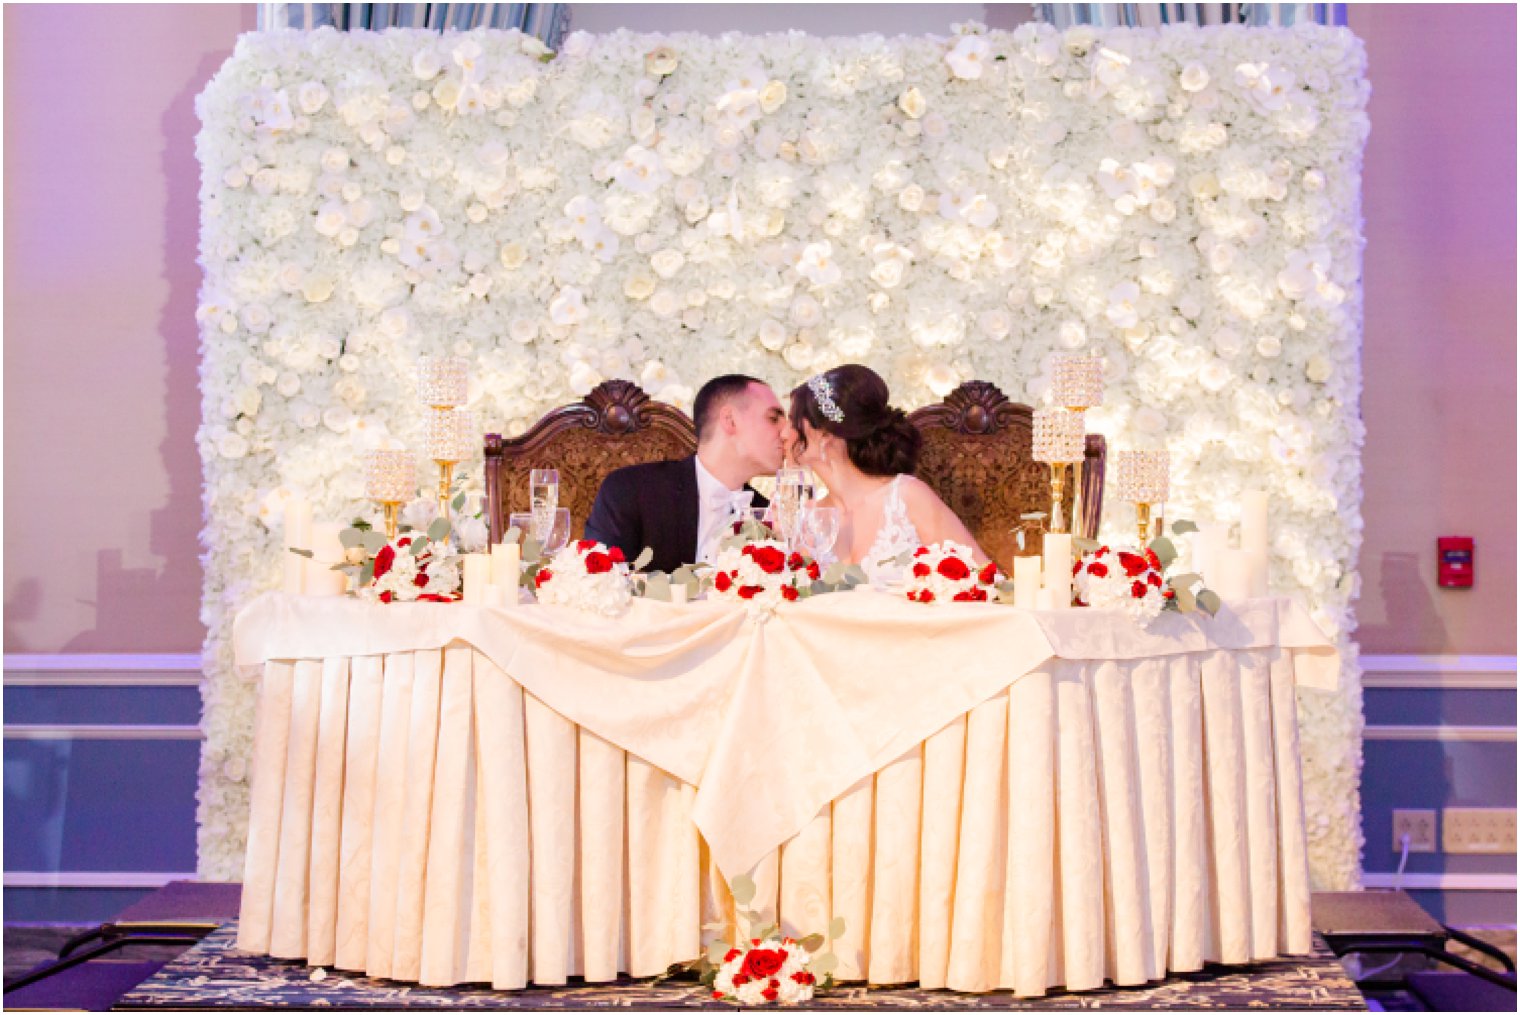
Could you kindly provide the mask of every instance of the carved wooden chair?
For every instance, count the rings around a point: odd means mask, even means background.
[[[994,384],[981,381],[967,381],[951,392],[944,402],[920,408],[909,415],[910,421],[920,429],[924,439],[917,474],[953,509],[1004,572],[1012,574],[1012,559],[1018,552],[1014,533],[1022,514],[1050,510],[1050,466],[1032,459],[1033,409],[1010,401]],[[1082,481],[1082,518],[1072,526],[1073,497],[1068,480],[1063,506],[1068,531],[1091,539],[1097,531],[1101,514],[1106,448],[1102,435],[1087,435]],[[1042,536],[1031,530],[1026,540],[1025,554],[1040,553]]]
[[[529,511],[529,471],[536,468],[555,468],[560,472],[559,505],[571,512],[571,539],[580,538],[602,480],[615,469],[629,465],[688,456],[696,451],[695,424],[680,408],[652,400],[639,386],[627,380],[609,380],[598,385],[581,402],[551,410],[519,438],[503,439],[498,433],[485,435],[484,461],[487,521],[493,543],[506,531],[509,513]]]

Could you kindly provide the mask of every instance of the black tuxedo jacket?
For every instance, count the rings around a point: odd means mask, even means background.
[[[670,572],[696,559],[700,507],[695,455],[683,459],[654,462],[621,468],[608,475],[601,485],[585,529],[585,537],[619,547],[630,563],[648,546],[654,554],[646,569]],[[769,501],[755,493],[753,506],[766,506]]]

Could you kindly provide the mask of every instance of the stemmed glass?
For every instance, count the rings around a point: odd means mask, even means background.
[[[813,484],[811,472],[805,468],[783,468],[777,471],[772,516],[778,531],[790,552],[797,545],[802,535],[801,524],[803,513],[812,500]]]
[[[513,513],[509,515],[508,526],[517,528],[519,532],[531,535],[539,542],[541,554],[546,557],[551,555],[564,547],[569,541],[571,522],[570,510],[566,508],[555,508],[548,530],[542,538],[538,534],[538,520],[533,512]]]
[[[532,518],[532,533],[541,544],[547,546],[555,523],[558,506],[559,475],[556,469],[532,469],[530,473],[530,511]]]
[[[803,522],[804,544],[810,555],[821,564],[828,563],[832,556],[832,550],[837,539],[840,527],[840,513],[838,508],[811,505],[805,510]]]

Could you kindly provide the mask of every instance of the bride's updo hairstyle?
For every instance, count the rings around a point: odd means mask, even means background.
[[[849,459],[860,471],[868,475],[887,476],[915,472],[922,440],[919,430],[909,422],[904,412],[888,403],[889,391],[885,381],[870,368],[857,364],[845,364],[818,375],[792,390],[789,419],[798,436],[799,447],[807,447],[802,421],[844,440]]]

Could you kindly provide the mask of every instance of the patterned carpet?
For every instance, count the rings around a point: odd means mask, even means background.
[[[427,988],[332,971],[313,981],[313,970],[301,964],[242,954],[234,950],[235,925],[227,924],[119,1000],[117,1010],[150,1008],[515,1010],[565,1010],[705,1008],[724,1009],[731,1006],[711,1000],[705,989],[693,981],[621,980],[613,983],[501,992],[481,986]],[[819,996],[811,1007],[819,1009],[969,1010],[984,1009],[1051,1010],[1084,1009],[1208,1009],[1367,1010],[1362,997],[1328,950],[1314,956],[1241,968],[1213,967],[1202,973],[1176,975],[1164,983],[1140,988],[1114,988],[1077,994],[1056,993],[1040,999],[1015,999],[1006,992],[973,995],[941,991],[844,986]]]

